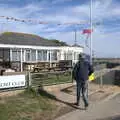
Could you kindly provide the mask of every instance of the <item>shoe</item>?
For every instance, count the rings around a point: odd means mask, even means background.
[[[85,106],[85,110],[87,110],[89,105],[87,103]]]
[[[77,103],[74,103],[74,105],[79,106],[79,103],[75,102]]]

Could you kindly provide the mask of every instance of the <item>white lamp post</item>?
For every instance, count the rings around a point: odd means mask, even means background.
[[[90,5],[90,24],[91,30],[93,30],[92,17],[92,5],[93,1],[91,0]],[[92,65],[92,33],[91,31],[90,38],[90,58],[91,60],[90,61]]]

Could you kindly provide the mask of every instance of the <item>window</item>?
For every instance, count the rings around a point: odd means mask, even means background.
[[[14,49],[12,52],[12,61],[17,61],[18,60],[17,57],[17,50],[15,51]]]
[[[53,51],[51,54],[51,60],[56,61],[57,59],[57,51]]]
[[[11,54],[12,58],[12,61],[21,61],[21,49],[12,49],[12,56]],[[24,50],[22,48],[22,61],[24,61]]]
[[[21,51],[16,49],[17,50],[12,50],[12,61],[21,61]]]
[[[21,61],[21,51],[17,51],[18,61]]]
[[[42,61],[42,51],[39,50],[38,53],[38,60]]]
[[[72,52],[68,52],[67,55],[67,60],[72,60]]]
[[[65,52],[64,55],[64,60],[72,60],[72,52]]]
[[[41,61],[47,61],[47,50],[39,50],[38,53],[38,60]]]
[[[76,52],[74,52],[74,60],[76,60]]]
[[[67,53],[65,51],[64,56],[64,60],[67,60]]]
[[[31,61],[36,61],[36,50],[32,50],[31,53]]]
[[[75,52],[74,53],[74,60],[78,60],[79,56],[79,53]]]
[[[50,51],[48,54],[48,59],[50,62]]]
[[[43,50],[43,61],[47,61],[47,50]]]
[[[31,55],[29,54],[31,54],[30,50],[26,50],[26,61],[31,61]]]

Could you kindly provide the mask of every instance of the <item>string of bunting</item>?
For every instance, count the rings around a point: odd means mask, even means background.
[[[15,18],[13,17],[4,16],[0,16],[0,18],[2,18],[8,20],[20,22],[25,23],[30,23],[43,24],[50,24],[63,25],[76,25],[89,24],[89,22],[88,21],[74,22],[58,23],[48,22],[47,22],[35,20],[27,19],[29,20]]]

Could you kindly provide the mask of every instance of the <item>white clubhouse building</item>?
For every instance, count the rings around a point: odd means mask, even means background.
[[[48,62],[52,63],[53,62],[57,62],[60,60],[72,60],[73,64],[74,63],[78,60],[78,55],[83,52],[83,47],[79,46],[61,46],[57,43],[54,42],[50,40],[47,40],[43,38],[36,35],[27,34],[10,32],[7,32],[0,35],[0,62],[3,67],[7,66],[9,63],[12,69],[16,64],[19,67],[20,71],[23,71],[23,63],[31,63],[44,62]]]

